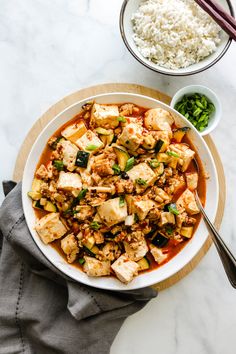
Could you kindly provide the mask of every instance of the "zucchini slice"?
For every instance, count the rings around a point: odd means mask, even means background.
[[[167,164],[170,160],[170,156],[168,154],[164,153],[157,153],[156,158],[158,161],[159,162],[165,163]]]
[[[174,131],[173,136],[173,137],[176,141],[176,142],[180,143],[182,140],[184,136],[190,129],[189,127],[181,127],[183,128],[179,128]]]
[[[96,132],[101,135],[107,136],[111,134],[111,130],[108,130],[104,128],[100,127],[99,127],[95,129]]]
[[[139,269],[137,270],[141,271],[146,270],[150,268],[150,265],[148,260],[145,256],[144,258],[140,259],[137,263],[139,267]]]
[[[83,244],[87,249],[91,250],[95,244],[95,240],[93,236],[89,237],[88,238],[84,244]]]
[[[57,207],[52,203],[53,202],[47,201],[43,208],[44,208],[45,211],[51,212],[55,212],[57,211]]]
[[[87,152],[79,150],[77,153],[75,164],[76,166],[86,168],[88,163],[89,157],[90,154]]]
[[[180,230],[180,235],[185,237],[187,238],[191,238],[193,233],[193,226],[184,227],[184,225]]]
[[[125,151],[122,149],[118,147],[114,147],[114,150],[117,156],[118,162],[119,168],[120,166],[121,171],[124,171],[126,166],[126,164],[129,158],[129,154]]]
[[[169,239],[167,238],[159,232],[152,238],[151,243],[155,246],[159,248],[162,248],[166,246],[169,241]]]
[[[114,133],[109,134],[106,138],[106,144],[109,145],[113,142],[114,137]]]
[[[155,151],[156,153],[160,152],[161,149],[163,144],[164,144],[164,141],[160,139],[159,139],[156,144],[155,149]]]
[[[41,205],[39,200],[35,201],[33,201],[32,206],[33,204],[33,208],[37,209],[42,210],[44,209],[42,205]]]
[[[93,257],[95,257],[95,255],[99,253],[99,248],[96,246],[94,246],[90,249],[85,246],[84,247],[84,251],[89,255]]]
[[[34,178],[32,182],[32,184],[31,191],[34,192],[40,192],[40,191],[43,181],[37,178]]]
[[[35,201],[40,200],[42,196],[40,192],[32,191],[31,191],[27,193],[30,198]]]

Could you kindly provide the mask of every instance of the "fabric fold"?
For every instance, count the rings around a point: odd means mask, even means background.
[[[7,195],[0,209],[0,339],[1,347],[8,353],[18,352],[33,353],[91,353],[102,354],[109,353],[109,349],[116,334],[126,317],[141,309],[151,299],[157,295],[155,289],[147,288],[132,291],[120,292],[106,291],[90,287],[72,280],[57,269],[45,258],[33,240],[26,223],[22,208],[21,193],[21,182],[12,190],[15,185],[14,182],[4,182],[4,190]]]

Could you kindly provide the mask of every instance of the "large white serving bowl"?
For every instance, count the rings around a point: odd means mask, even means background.
[[[195,74],[205,70],[211,67],[221,59],[228,49],[232,41],[228,34],[227,34],[222,30],[220,33],[221,42],[218,46],[216,51],[203,59],[199,62],[191,65],[185,68],[175,69],[169,69],[154,63],[146,58],[141,54],[133,40],[133,27],[131,21],[132,16],[137,10],[142,0],[124,0],[121,8],[120,15],[120,32],[123,40],[127,48],[130,52],[140,63],[144,65],[148,68],[152,70],[166,75],[177,76],[183,76]],[[232,4],[230,0],[218,0],[219,4],[223,7],[226,12],[234,16],[234,10]]]
[[[176,122],[177,126],[190,126],[192,130],[188,133],[201,159],[206,171],[210,176],[207,180],[206,204],[205,209],[211,221],[214,221],[216,214],[218,202],[219,187],[216,169],[213,158],[205,142],[196,129],[191,126],[189,122],[176,111],[165,104],[152,98],[136,94],[126,93],[108,93],[90,97],[74,104],[56,116],[43,130],[35,142],[28,157],[24,171],[22,186],[22,196],[24,213],[29,229],[36,244],[47,259],[60,271],[76,281],[98,288],[114,290],[130,290],[145,287],[164,280],[176,273],[186,265],[193,258],[203,245],[207,238],[208,234],[205,224],[201,221],[193,237],[181,251],[172,259],[166,264],[157,269],[138,275],[132,282],[127,285],[122,283],[114,277],[100,277],[102,278],[89,277],[79,269],[72,265],[68,264],[54,248],[49,245],[46,245],[41,241],[34,228],[35,222],[35,215],[30,198],[27,196],[27,192],[30,190],[35,170],[41,154],[49,139],[58,128],[71,119],[80,112],[83,104],[88,101],[94,100],[99,103],[118,103],[131,102],[138,105],[149,108],[161,107],[171,112]]]

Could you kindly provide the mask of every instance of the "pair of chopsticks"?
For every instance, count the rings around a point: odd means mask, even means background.
[[[206,12],[212,17],[215,21],[232,39],[236,41],[236,21],[234,17],[230,15],[224,10],[222,6],[221,6],[213,0],[195,0],[196,3]]]

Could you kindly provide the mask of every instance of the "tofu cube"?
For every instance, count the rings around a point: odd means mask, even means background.
[[[112,129],[116,128],[119,124],[118,118],[119,116],[119,111],[118,106],[114,105],[103,105],[95,103],[93,106],[91,114],[91,120],[95,122],[95,126],[100,127]]]
[[[134,203],[134,211],[137,215],[138,217],[141,221],[145,219],[150,210],[156,206],[156,203],[153,201],[149,199],[148,200],[144,200],[140,199],[142,200],[134,200],[133,205]]]
[[[163,263],[166,259],[168,255],[163,253],[163,251],[159,248],[155,247],[157,246],[150,245],[150,251],[152,255],[153,256],[155,261],[159,264]]]
[[[104,145],[102,142],[95,133],[90,130],[88,130],[83,136],[76,141],[76,145],[82,150],[86,151],[87,152],[93,153],[101,149]]]
[[[187,210],[186,211],[188,214],[192,215],[196,214],[200,212],[196,202],[194,194],[188,189],[186,189],[180,196],[176,202],[177,209],[178,209],[181,211]]]
[[[148,247],[146,242],[144,238],[140,241],[141,242],[135,243],[135,247],[133,249],[133,245],[132,243],[130,244],[126,242],[124,242],[124,247],[129,259],[133,261],[137,261],[141,259],[145,256],[148,251]]]
[[[185,174],[186,178],[187,185],[188,189],[192,191],[196,189],[197,189],[198,183],[198,174],[195,172],[190,172]]]
[[[128,214],[127,213],[127,206],[126,201],[124,201],[124,205],[120,207],[120,198],[118,197],[116,198],[107,200],[97,207],[97,211],[102,221],[109,226],[111,226],[121,222],[124,221]]]
[[[181,167],[181,171],[184,172],[188,169],[189,165],[193,158],[195,154],[195,152],[189,148],[186,144],[178,143],[174,144],[170,144],[169,146],[169,150],[176,153],[179,156],[178,163]]]
[[[67,231],[67,229],[60,219],[59,217],[59,213],[49,213],[36,222],[35,228],[41,239],[45,244],[52,242],[57,239],[61,238]]]
[[[61,133],[61,135],[73,143],[77,144],[76,143],[76,142],[80,137],[86,133],[87,129],[85,125],[82,121],[80,121],[66,127]]]
[[[75,234],[70,234],[61,240],[61,247],[64,253],[66,254],[68,263],[73,263],[75,260],[78,253],[79,253],[79,249],[76,238],[74,235]]]
[[[105,261],[101,261],[95,258],[87,256],[84,256],[85,262],[83,268],[84,272],[86,272],[88,276],[95,276],[93,277],[99,276],[103,276],[110,275],[110,261],[106,260]]]
[[[159,220],[158,226],[162,227],[163,226],[167,224],[175,224],[175,218],[174,214],[173,214],[170,212],[161,212],[160,217],[160,222]]]
[[[134,123],[130,123],[124,127],[122,132],[119,138],[119,144],[123,145],[125,147],[129,150],[132,151],[136,151],[140,145],[143,141],[144,137],[143,136],[143,130],[142,126],[139,125]]]
[[[77,146],[67,140],[65,140],[61,142],[63,158],[63,163],[67,168],[69,171],[73,171],[75,167],[76,158],[78,150]]]
[[[122,254],[111,266],[117,277],[121,282],[128,283],[134,278],[134,276],[138,274],[139,267],[138,264],[131,260],[130,260],[126,254]]]
[[[144,122],[145,127],[149,130],[161,130],[171,132],[171,126],[174,122],[173,118],[169,112],[161,108],[157,108],[155,109],[151,109],[147,111],[146,111],[145,115]]]
[[[137,192],[138,193],[142,191],[147,188],[147,187],[153,185],[157,178],[157,176],[153,170],[149,167],[147,163],[141,163],[135,166],[129,171],[126,173],[128,174],[130,179],[135,183],[135,187]],[[136,180],[140,178],[142,179],[146,182],[144,186],[136,183]]]
[[[57,184],[57,188],[63,190],[67,191],[80,190],[82,189],[82,185],[81,178],[77,173],[68,172],[60,171],[59,178]]]

